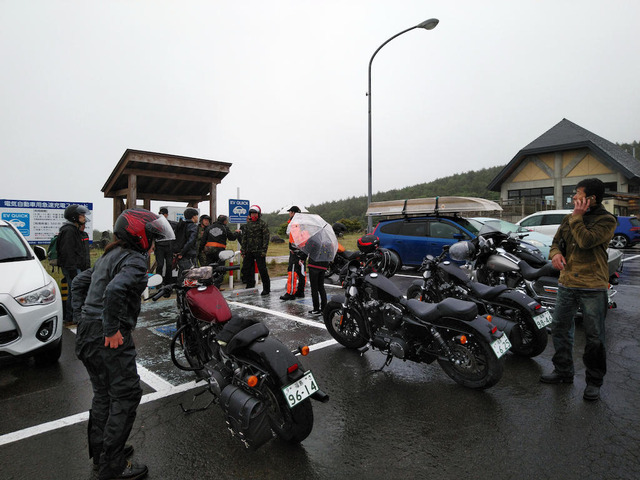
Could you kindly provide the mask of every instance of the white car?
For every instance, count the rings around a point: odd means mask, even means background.
[[[47,257],[44,248],[37,246],[32,249],[18,230],[9,222],[0,220],[0,357],[34,357],[37,364],[42,365],[56,362],[60,357],[62,345],[63,309],[61,294],[56,282],[46,271],[41,262]]]
[[[553,237],[560,225],[563,219],[567,214],[571,214],[573,210],[569,209],[563,210],[549,210],[536,212],[515,223],[529,230],[537,232]]]

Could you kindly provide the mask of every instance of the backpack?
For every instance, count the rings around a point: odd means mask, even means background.
[[[180,219],[174,229],[175,239],[172,243],[173,243],[173,253],[180,253],[184,247],[186,243],[187,239],[187,223],[182,219]]]
[[[58,256],[57,247],[58,233],[52,237],[52,238],[48,247],[47,255],[49,262],[49,264],[52,268],[52,272],[54,269],[54,267],[58,266]]]

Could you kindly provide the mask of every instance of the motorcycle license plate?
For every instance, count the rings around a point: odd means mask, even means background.
[[[506,334],[503,334],[500,338],[491,343],[492,348],[497,357],[497,358],[501,358],[512,346]]]
[[[550,312],[546,311],[540,315],[534,317],[534,320],[538,328],[541,329],[552,323],[552,316]]]
[[[294,407],[298,404],[306,399],[318,390],[317,384],[311,372],[312,371],[307,371],[302,378],[289,385],[282,388],[283,393],[287,401],[290,408]]]

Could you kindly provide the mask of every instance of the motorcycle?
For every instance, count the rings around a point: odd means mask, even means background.
[[[475,239],[469,242],[473,247],[469,254],[467,267],[471,270],[471,278],[489,286],[504,284],[511,288],[519,289],[533,298],[550,310],[554,309],[558,287],[558,279],[560,272],[553,267],[550,261],[522,246],[520,238],[514,234],[506,234],[496,230],[483,228]],[[609,257],[609,275],[608,304],[609,308],[616,308],[616,304],[613,298],[617,292],[611,286],[617,283],[617,273],[621,268],[622,253],[613,249],[607,249]]]
[[[475,303],[480,313],[495,315],[492,323],[507,334],[512,345],[511,350],[516,354],[528,357],[537,356],[545,350],[549,338],[545,327],[552,322],[552,316],[539,302],[522,292],[502,285],[492,287],[471,280],[467,272],[456,264],[445,259],[447,252],[454,261],[459,259],[455,252],[465,245],[460,242],[451,246],[445,246],[442,253],[437,257],[427,255],[419,269],[422,273],[422,279],[414,281],[407,291],[407,297],[431,303],[440,302],[446,298],[455,298]]]
[[[380,262],[380,252],[368,252],[360,261],[352,261],[348,264],[344,287],[344,294],[332,296],[323,312],[324,323],[332,337],[345,347],[356,350],[362,354],[372,347],[387,355],[383,368],[390,364],[393,358],[423,363],[438,362],[447,375],[459,384],[469,388],[486,389],[497,383],[502,376],[504,367],[502,357],[511,346],[508,337],[490,321],[491,316],[479,316],[476,304],[452,298],[448,298],[436,304],[424,303],[414,299],[407,299],[391,280],[381,273],[372,271]]]
[[[225,251],[220,253],[220,264],[186,270],[182,283],[163,286],[151,297],[154,301],[175,291],[178,310],[177,329],[170,342],[171,360],[177,368],[195,373],[199,381],[207,381],[207,388],[197,395],[208,391],[213,398],[203,409],[182,409],[187,412],[205,410],[213,403],[218,403],[222,409],[230,432],[241,440],[247,448],[255,449],[275,437],[292,444],[300,443],[311,433],[313,425],[313,412],[310,399],[327,402],[330,397],[321,390],[311,371],[304,369],[296,354],[306,355],[309,349],[305,345],[292,352],[270,334],[266,324],[255,320],[233,317],[226,301],[216,286],[227,271],[238,270],[238,266],[226,267],[223,262],[233,256],[233,252]]]

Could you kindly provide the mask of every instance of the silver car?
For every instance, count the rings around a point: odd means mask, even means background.
[[[472,219],[484,225],[489,225],[504,233],[512,232],[523,236],[522,240],[538,248],[544,257],[548,259],[551,246],[553,240],[553,236],[546,235],[538,232],[532,231],[524,227],[499,219],[483,217],[475,217]]]

